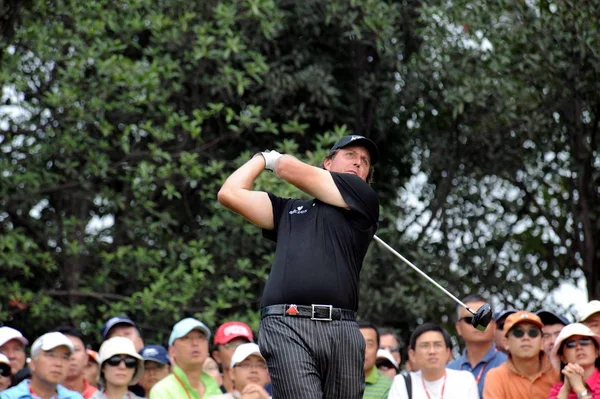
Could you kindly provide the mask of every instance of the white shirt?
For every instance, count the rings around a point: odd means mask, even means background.
[[[424,380],[425,387],[427,390],[427,394],[424,389],[420,371],[410,373],[412,389],[412,399],[427,399],[429,394],[429,399],[480,399],[479,396],[477,384],[474,377],[471,372],[466,371],[446,369],[446,378],[443,398],[441,396],[442,387],[444,386],[444,377],[434,381],[428,381]],[[389,393],[388,399],[408,399],[404,376],[399,374],[394,378],[392,386]]]

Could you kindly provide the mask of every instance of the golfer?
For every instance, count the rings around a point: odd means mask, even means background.
[[[268,151],[256,155],[237,170],[226,180],[218,195],[220,203],[263,229],[263,235],[277,243],[274,262],[263,294],[259,338],[259,346],[268,366],[273,386],[273,398],[331,398],[358,399],[362,397],[364,386],[364,363],[365,343],[355,320],[359,295],[359,275],[368,246],[376,231],[379,214],[378,198],[369,185],[378,155],[377,146],[370,140],[360,135],[344,136],[337,142],[323,161],[323,169],[311,166],[291,156]],[[273,171],[277,177],[315,198],[309,200],[286,199],[264,192],[252,190],[253,183],[264,169]]]

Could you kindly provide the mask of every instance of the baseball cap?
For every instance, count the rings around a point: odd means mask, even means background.
[[[539,316],[531,312],[525,311],[518,311],[512,314],[507,317],[504,326],[504,331],[506,337],[512,328],[518,324],[527,322],[538,326],[540,329],[544,326]]]
[[[22,343],[23,345],[27,345],[29,343],[27,339],[23,336],[21,332],[15,329],[10,327],[5,326],[0,328],[0,346],[2,346],[9,341],[15,339]]]
[[[217,345],[225,344],[236,338],[246,338],[250,343],[254,341],[252,332],[249,326],[241,322],[227,322],[221,325],[217,330],[214,337],[214,344]]]
[[[389,365],[393,366],[397,371],[398,369],[398,364],[395,360],[392,355],[388,350],[384,349],[378,349],[377,354],[376,362],[377,366],[378,366],[385,363],[389,363]]]
[[[353,146],[361,146],[367,149],[370,155],[371,164],[376,164],[379,158],[379,152],[377,147],[374,142],[367,138],[363,136],[359,135],[347,135],[338,140],[333,146],[330,150],[330,154],[335,151],[342,148],[352,145]]]
[[[70,339],[63,334],[58,332],[50,332],[43,335],[36,339],[32,345],[31,350],[31,354],[33,358],[38,354],[40,350],[45,351],[49,351],[60,346],[66,346],[69,350],[72,355],[74,351],[73,345]]]
[[[193,318],[185,318],[175,324],[170,335],[169,342],[169,346],[173,345],[175,340],[183,337],[193,330],[201,330],[206,335],[207,339],[210,338],[211,334],[210,330],[205,324],[198,320]]]
[[[230,368],[234,368],[238,364],[242,362],[250,356],[253,355],[259,356],[261,359],[265,360],[261,353],[257,344],[253,343],[247,343],[238,346],[232,356],[230,364]]]
[[[507,318],[508,316],[517,312],[517,310],[512,308],[508,308],[510,309],[506,309],[494,315],[495,322],[497,323],[502,320]]]
[[[144,361],[152,361],[163,364],[170,364],[170,362],[166,348],[160,345],[146,345],[139,353]]]
[[[600,312],[600,301],[598,300],[592,300],[582,307],[580,314],[580,322],[584,321],[592,315]]]
[[[564,316],[555,314],[555,313],[541,309],[534,313],[539,316],[541,320],[544,325],[561,324],[565,326],[571,324]]]
[[[556,339],[550,356],[552,364],[558,369],[560,366],[559,350],[560,350],[563,342],[569,338],[576,335],[581,336],[587,336],[593,338],[600,348],[600,336],[594,333],[590,328],[585,325],[581,323],[573,323],[564,327],[561,331]]]
[[[99,353],[91,349],[86,349],[86,352],[89,358],[92,358],[99,366],[100,364]]]
[[[117,316],[108,320],[103,326],[101,330],[101,332],[103,339],[105,339],[112,328],[119,324],[124,324],[132,326],[137,328],[136,324],[128,317],[126,316]]]

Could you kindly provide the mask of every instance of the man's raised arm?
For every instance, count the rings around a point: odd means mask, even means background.
[[[271,201],[266,192],[252,190],[253,183],[260,174],[265,169],[265,158],[259,155],[254,157],[248,161],[227,178],[220,190],[218,194],[218,201],[224,206],[242,216],[252,223],[262,228],[269,229],[274,229],[273,210]]]

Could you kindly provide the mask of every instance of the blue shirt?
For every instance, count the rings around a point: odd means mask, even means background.
[[[31,380],[27,379],[15,386],[4,391],[0,392],[0,399],[36,399],[36,397],[31,394],[29,384]],[[79,393],[68,389],[60,385],[57,385],[56,390],[57,392],[54,398],[61,399],[83,399],[82,395]]]
[[[495,344],[492,344],[492,346],[475,367],[473,368],[467,358],[465,349],[460,357],[454,360],[447,365],[447,368],[458,370],[470,371],[475,377],[478,387],[480,397],[483,398],[483,392],[485,377],[488,371],[503,364],[507,360],[507,356],[502,352],[497,350]]]

